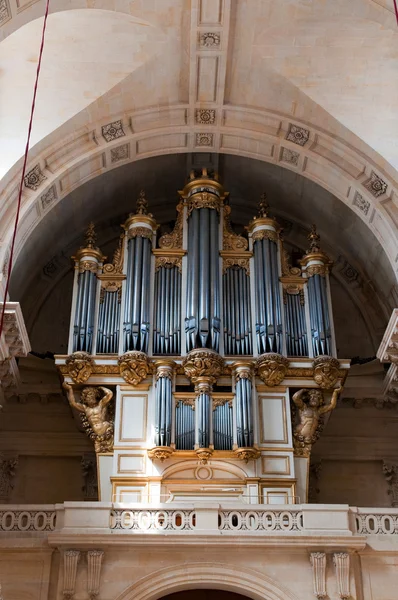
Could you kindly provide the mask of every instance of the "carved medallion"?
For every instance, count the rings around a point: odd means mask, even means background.
[[[259,376],[266,385],[271,387],[279,385],[284,380],[289,364],[288,359],[277,353],[267,353],[262,355],[258,358],[256,367]]]
[[[313,363],[314,371],[314,380],[321,388],[325,389],[329,389],[334,387],[338,380],[339,374],[339,361],[333,357],[327,356],[320,356],[315,359]]]
[[[85,352],[75,352],[67,357],[66,361],[67,372],[72,379],[76,383],[85,383],[89,378],[93,371],[94,361],[92,357],[89,353]]]
[[[137,385],[147,377],[150,371],[150,367],[147,356],[145,353],[138,351],[130,351],[119,357],[118,361],[120,374],[126,382],[132,385]]]
[[[183,366],[185,374],[193,383],[197,383],[199,378],[206,377],[211,383],[215,383],[218,377],[221,375],[224,364],[223,359],[218,354],[211,350],[207,349],[195,349],[190,352],[183,361]]]

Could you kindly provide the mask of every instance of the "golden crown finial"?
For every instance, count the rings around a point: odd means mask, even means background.
[[[310,233],[308,234],[307,238],[310,242],[310,248],[307,252],[307,254],[310,253],[320,252],[320,235],[317,233],[315,224],[312,224]]]
[[[145,196],[145,191],[141,190],[137,199],[136,204],[136,214],[141,214],[145,215],[148,214],[148,202]]]
[[[269,215],[269,206],[266,199],[266,195],[267,194],[263,193],[260,198],[260,200],[258,204],[258,216],[261,218],[267,218]]]
[[[97,235],[96,235],[94,223],[90,222],[85,233],[85,246],[88,248],[96,248]]]

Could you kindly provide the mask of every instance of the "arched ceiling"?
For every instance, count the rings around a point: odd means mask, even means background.
[[[52,239],[46,223],[73,222],[77,217],[68,210],[87,182],[107,172],[114,188],[104,198],[116,198],[118,167],[147,157],[173,153],[218,153],[250,157],[264,161],[254,179],[253,190],[263,184],[260,174],[285,167],[286,181],[307,179],[307,199],[321,220],[333,210],[341,224],[328,241],[331,246],[342,236],[341,222],[350,223],[345,236],[356,241],[346,252],[376,288],[385,307],[395,305],[392,271],[396,272],[398,255],[398,214],[396,203],[398,184],[397,121],[393,115],[398,103],[396,42],[398,31],[393,14],[384,0],[337,0],[330,2],[259,0],[155,0],[90,3],[82,0],[53,0],[51,6],[33,136],[23,197],[17,253],[29,246],[39,258],[39,245],[31,241]],[[28,117],[44,5],[43,1],[0,0],[0,87],[0,172],[0,264],[6,264]],[[375,235],[379,245],[372,264],[366,260],[366,249]],[[293,213],[295,205],[290,194],[285,213]],[[329,192],[339,201],[332,205],[323,200]],[[94,204],[86,209],[91,215]]]
[[[333,274],[336,285],[336,317],[342,323],[348,306],[355,305],[358,314],[362,315],[361,338],[346,344],[352,356],[359,354],[371,355],[378,345],[395,302],[394,292],[394,274],[383,250],[375,237],[367,232],[366,224],[329,192],[298,174],[280,167],[251,159],[227,155],[176,154],[157,157],[122,166],[91,180],[71,193],[48,212],[26,241],[19,255],[11,282],[11,297],[21,302],[34,350],[63,352],[67,337],[71,297],[72,267],[70,258],[81,245],[87,223],[92,219],[97,227],[99,248],[111,259],[121,231],[120,225],[135,208],[135,201],[141,188],[145,188],[151,211],[164,230],[175,219],[178,189],[183,187],[190,167],[205,164],[218,170],[222,181],[229,192],[232,211],[232,223],[240,231],[256,213],[256,205],[262,192],[266,191],[272,213],[280,219],[288,246],[297,248],[304,252],[308,245],[306,237],[311,223],[315,221],[322,238],[322,246],[335,262]],[[50,317],[57,310],[57,323]]]

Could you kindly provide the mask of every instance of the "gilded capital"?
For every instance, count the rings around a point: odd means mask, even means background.
[[[256,369],[259,376],[266,385],[271,387],[279,385],[285,378],[289,364],[288,359],[277,353],[265,353],[258,357],[256,365]]]
[[[147,377],[150,371],[150,366],[148,358],[145,353],[138,351],[130,351],[119,357],[118,361],[120,374],[126,382],[132,385],[137,385]]]
[[[194,349],[186,356],[183,362],[184,371],[187,377],[195,384],[198,382],[203,382],[205,378],[210,384],[216,383],[217,379],[221,375],[224,364],[224,359],[215,352],[209,349]]]

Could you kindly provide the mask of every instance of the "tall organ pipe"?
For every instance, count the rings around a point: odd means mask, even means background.
[[[264,238],[254,241],[254,253],[256,300],[256,335],[259,353],[272,352],[281,352],[281,335],[282,331],[280,290],[278,268],[278,262],[277,247],[276,243],[272,240]]]
[[[85,351],[91,353],[93,342],[94,317],[96,296],[97,284],[97,277],[91,270],[86,270],[78,275],[78,291],[76,301],[76,308],[74,326],[74,336],[73,351]]]
[[[188,223],[188,266],[186,316],[185,325],[187,351],[197,348],[206,347],[218,351],[219,347],[220,323],[219,257],[218,215],[216,210],[211,208],[199,208],[192,211]]]
[[[223,276],[224,316],[224,337],[225,353],[231,355],[246,355],[252,353],[251,326],[250,287],[249,277],[244,268],[233,266],[228,268]]]
[[[304,306],[302,303],[300,294],[294,294],[286,293],[285,298],[286,341],[287,354],[290,356],[307,356],[308,354],[307,334],[305,320],[305,311]]]
[[[213,428],[214,450],[232,450],[233,439],[232,426],[232,410],[227,401],[223,405],[217,406],[213,412]]]
[[[236,388],[236,411],[237,433],[237,442],[239,447],[252,447],[254,442],[253,431],[252,393],[252,384],[250,376],[250,372],[244,371],[241,374],[238,369]]]
[[[149,308],[150,304],[149,293],[151,261],[151,241],[146,237],[138,236],[130,239],[128,243],[127,251],[128,255],[127,264],[126,292],[124,312],[124,351],[136,350],[147,352],[149,340]]]
[[[327,286],[326,277],[318,274],[313,274],[308,281],[308,298],[310,310],[310,318],[313,352],[314,356],[323,355],[331,355],[331,331],[329,310],[327,294]]]
[[[209,393],[201,391],[197,398],[196,404],[198,412],[198,442],[199,448],[208,448],[210,444],[210,419],[211,401],[211,397]]]
[[[153,350],[154,354],[165,354],[176,355],[180,354],[180,333],[181,311],[181,274],[176,266],[161,266],[155,274],[154,325]]]
[[[98,318],[97,351],[97,353],[107,353],[116,354],[118,351],[119,333],[120,311],[119,292],[117,291],[104,291],[103,300],[100,302]]]
[[[195,412],[191,406],[180,401],[177,405],[176,410],[175,441],[177,450],[193,450],[195,443]]]

